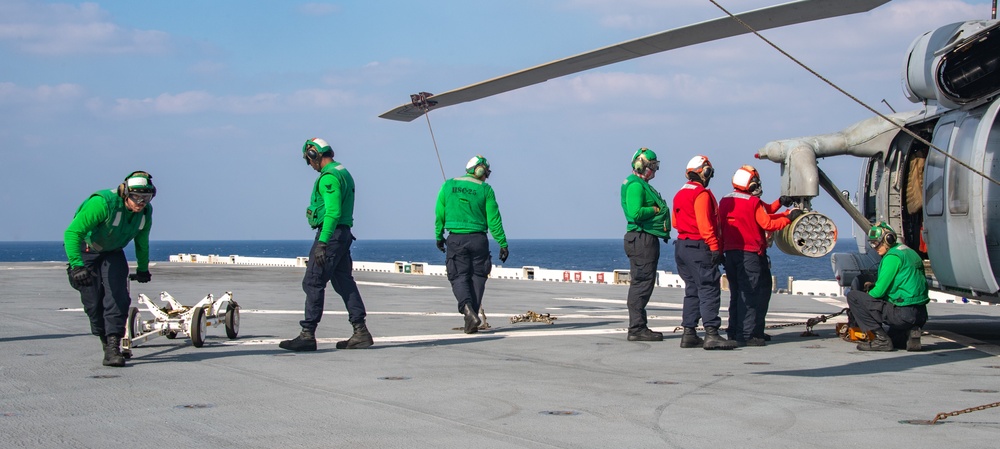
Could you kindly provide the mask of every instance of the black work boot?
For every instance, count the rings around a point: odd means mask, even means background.
[[[912,327],[908,332],[909,337],[906,343],[905,349],[910,352],[921,351],[922,349],[921,341],[922,329],[921,327]]]
[[[680,344],[680,348],[695,348],[700,347],[704,344],[704,340],[698,337],[696,330],[692,327],[685,327]]]
[[[644,328],[639,331],[634,333],[630,332],[628,333],[627,338],[628,341],[663,341],[663,334],[659,332],[655,332],[648,328]]]
[[[481,323],[480,319],[477,312],[472,309],[468,304],[463,306],[464,324],[464,332],[467,334],[477,333],[479,329],[478,328]]]
[[[875,337],[872,341],[860,342],[857,346],[857,350],[862,351],[873,351],[888,352],[894,350],[892,343],[888,335],[884,329],[879,328],[874,331]]]
[[[886,333],[887,333],[894,349],[905,349],[907,344],[908,336],[908,332],[896,327],[890,326]]]
[[[125,367],[125,359],[121,353],[120,348],[120,337],[116,335],[109,335],[105,338],[107,342],[104,347],[104,357],[102,362],[104,366],[119,367]]]
[[[370,347],[373,343],[373,339],[372,336],[368,330],[364,321],[357,323],[352,323],[354,331],[352,336],[346,340],[339,341],[335,344],[337,349],[361,349]]]
[[[315,338],[314,331],[302,329],[300,333],[296,338],[289,340],[284,340],[279,343],[280,348],[292,351],[316,351],[317,347],[317,343]]]
[[[705,328],[706,336],[704,340],[703,348],[706,350],[716,350],[714,349],[729,350],[734,349],[739,346],[737,341],[723,339],[719,334],[717,327],[706,326]]]

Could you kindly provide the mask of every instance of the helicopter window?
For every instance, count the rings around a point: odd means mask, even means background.
[[[954,161],[948,161],[948,182],[949,212],[953,214],[962,215],[968,214],[969,210],[970,171]],[[969,165],[973,165],[971,159],[973,151],[973,143],[981,117],[968,117],[962,123],[958,130],[952,150],[953,156],[958,160]]]
[[[869,164],[866,175],[866,184],[862,198],[864,202],[862,211],[863,210],[866,218],[873,222],[876,220],[877,208],[876,203],[878,195],[878,188],[881,180],[882,168],[881,159],[874,157],[869,159]]]
[[[932,149],[929,153],[925,170],[925,210],[927,215],[934,216],[939,216],[943,214],[944,200],[943,194],[944,182],[944,169],[946,157],[938,151]],[[954,121],[939,125],[932,142],[938,148],[947,150],[955,127]]]

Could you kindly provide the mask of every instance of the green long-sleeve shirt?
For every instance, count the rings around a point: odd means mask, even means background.
[[[340,163],[333,161],[323,167],[313,187],[310,205],[307,209],[307,220],[312,228],[322,227],[318,240],[328,244],[330,237],[338,225],[353,226],[353,215],[355,195],[355,186],[353,178],[347,169]]]
[[[928,292],[922,260],[916,252],[904,244],[897,244],[888,250],[881,260],[878,271],[876,283],[868,293],[874,298],[884,299],[898,306],[920,305],[929,302]]]
[[[102,253],[123,248],[130,242],[134,240],[138,271],[148,271],[149,255],[149,235],[152,224],[152,206],[148,203],[141,212],[132,212],[125,207],[124,200],[113,190],[104,190],[95,193],[82,203],[64,234],[64,245],[70,267],[79,267],[84,265],[81,256],[81,252],[84,242],[94,250]]]
[[[646,181],[633,173],[623,182],[621,189],[622,208],[627,222],[627,231],[639,231],[646,232],[658,237],[668,237],[671,226],[669,215],[670,209],[657,191]],[[654,207],[660,208],[658,213]]]
[[[447,180],[442,186],[437,199],[435,211],[435,239],[443,240],[445,228],[451,233],[464,234],[489,231],[502,249],[508,246],[504,231],[501,217],[493,189],[488,183],[469,175]]]

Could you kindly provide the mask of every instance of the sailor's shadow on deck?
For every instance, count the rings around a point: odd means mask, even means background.
[[[40,340],[48,340],[68,338],[89,336],[93,336],[88,333],[81,333],[77,334],[47,334],[29,335],[14,337],[6,337],[0,338],[0,343],[8,342]]]

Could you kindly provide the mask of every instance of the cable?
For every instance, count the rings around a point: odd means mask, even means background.
[[[427,123],[439,164],[443,178],[446,182],[447,180],[443,167],[443,165],[438,148],[431,124],[429,118],[429,112],[428,108],[424,108],[424,116],[426,117]]]

